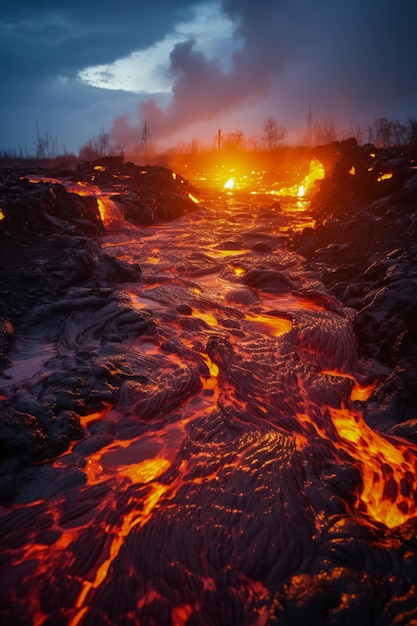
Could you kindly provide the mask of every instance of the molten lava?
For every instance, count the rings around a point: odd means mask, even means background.
[[[387,172],[383,174],[382,174],[378,177],[377,182],[381,182],[382,181],[391,179],[393,177],[393,173],[391,172]]]
[[[317,159],[315,158],[310,161],[309,171],[300,184],[293,185],[292,187],[287,187],[283,188],[279,191],[279,195],[284,196],[296,196],[299,198],[303,198],[314,191],[317,181],[322,180],[325,175],[325,170],[323,164]]]
[[[391,441],[372,431],[364,421],[360,414],[348,409],[329,409],[332,421],[340,438],[340,446],[362,466],[363,489],[359,497],[365,511],[374,519],[391,528],[400,524],[417,515],[417,506],[414,495],[417,487],[416,474],[416,461],[404,445],[396,441]]]
[[[140,281],[117,282],[109,288],[71,288],[77,298],[88,290],[88,307],[64,299],[57,359],[43,359],[44,373],[38,387],[54,378],[56,361],[66,363],[71,350],[80,365],[79,386],[86,357],[88,366],[109,382],[105,410],[80,416],[84,436],[59,457],[23,473],[20,501],[0,508],[0,538],[3,567],[1,609],[9,623],[49,626],[169,625],[178,626],[217,624],[240,625],[348,623],[358,615],[371,625],[374,614],[385,625],[403,602],[407,609],[416,589],[413,524],[416,513],[417,451],[413,445],[374,431],[364,420],[363,407],[377,383],[359,384],[360,358],[350,310],[345,310],[305,268],[304,259],[288,245],[292,232],[310,223],[308,199],[325,172],[322,164],[313,158],[307,175],[287,186],[265,180],[264,169],[216,168],[214,192],[190,197],[196,209],[165,225],[137,226],[124,221],[123,207],[93,186],[74,186],[78,193],[96,194],[100,214],[108,230],[99,241],[108,256],[142,266]],[[114,309],[108,301],[110,288],[118,300]]]

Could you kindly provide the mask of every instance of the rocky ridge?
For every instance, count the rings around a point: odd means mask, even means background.
[[[63,184],[49,181],[55,178],[92,184],[106,190],[120,205],[127,219],[140,224],[172,219],[196,207],[189,197],[191,185],[165,168],[105,163],[80,165],[77,172],[6,170],[0,172],[0,368],[0,499],[12,500],[21,483],[25,481],[31,464],[55,457],[84,435],[79,417],[102,409],[117,399],[121,381],[143,379],[128,369],[118,349],[122,341],[144,332],[151,320],[149,312],[138,312],[118,296],[114,288],[117,284],[140,280],[141,269],[137,263],[130,264],[102,250],[99,238],[105,231],[96,196],[68,192]]]
[[[312,203],[312,213],[316,221],[316,227],[306,229],[294,241],[295,248],[306,257],[306,267],[324,283],[342,303],[351,308],[354,316],[354,326],[363,358],[376,359],[381,365],[381,376],[366,404],[365,416],[372,427],[395,434],[417,439],[417,163],[414,152],[397,149],[376,150],[372,145],[359,147],[353,139],[338,145],[338,158],[333,171],[323,182]]]

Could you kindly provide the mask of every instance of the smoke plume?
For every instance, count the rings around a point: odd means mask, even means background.
[[[268,115],[284,114],[277,104],[277,93],[281,103],[286,99],[287,114],[296,108],[305,112],[311,104],[314,113],[338,122],[338,114],[349,122],[370,121],[380,116],[398,116],[411,115],[417,98],[417,87],[408,58],[412,56],[414,37],[413,22],[405,11],[407,0],[400,0],[394,12],[391,0],[380,0],[378,7],[360,0],[353,0],[349,3],[336,3],[332,0],[268,0],[222,0],[222,9],[232,22],[236,47],[227,69],[220,59],[208,58],[197,46],[195,40],[187,40],[175,45],[170,55],[169,74],[173,81],[172,98],[165,108],[150,100],[139,104],[136,138],[146,119],[155,139],[168,137],[197,122],[205,122],[231,111],[237,106],[271,96],[271,110]],[[127,120],[120,119],[115,122],[113,133],[118,138],[133,133]]]
[[[263,0],[261,12],[251,0],[242,1],[223,0],[223,10],[234,23],[234,36],[237,48],[233,55],[229,68],[225,69],[220,59],[209,59],[202,51],[197,49],[195,41],[190,39],[175,45],[170,55],[169,76],[173,79],[172,98],[170,104],[164,109],[153,99],[138,104],[138,127],[130,124],[127,117],[123,116],[115,121],[112,130],[112,136],[119,144],[128,145],[132,137],[138,137],[140,128],[146,120],[156,138],[167,137],[196,122],[202,122],[215,119],[219,115],[227,112],[243,102],[257,99],[268,93],[272,77],[281,70],[282,63],[277,56],[276,27],[279,14],[276,9],[283,3],[276,0]]]

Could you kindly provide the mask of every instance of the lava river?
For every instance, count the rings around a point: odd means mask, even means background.
[[[77,468],[84,481],[55,496],[2,507],[0,514],[2,624],[45,626],[238,626],[346,624],[417,624],[416,452],[408,442],[382,436],[367,426],[361,411],[375,381],[373,363],[361,361],[352,324],[352,311],[342,307],[287,244],[292,231],[308,224],[308,203],[296,198],[273,203],[270,197],[207,193],[194,212],[168,224],[138,227],[114,218],[101,243],[108,254],[141,265],[141,281],[116,286],[117,294],[129,309],[148,315],[149,323],[142,335],[127,338],[121,347],[125,367],[133,373],[121,385],[118,402],[100,413],[82,417],[85,438],[65,454],[48,462],[56,468]],[[104,215],[111,207],[101,200]]]

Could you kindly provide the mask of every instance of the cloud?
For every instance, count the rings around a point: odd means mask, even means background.
[[[222,56],[211,56],[201,49],[201,40],[189,37],[175,44],[170,54],[170,62],[167,74],[173,81],[171,103],[166,107],[161,109],[153,99],[140,103],[138,112],[139,124],[146,120],[155,131],[157,138],[170,136],[198,121],[213,120],[248,101],[258,100],[269,93],[272,80],[282,72],[286,48],[282,40],[277,40],[277,29],[281,19],[280,4],[285,4],[276,0],[263,0],[263,6],[260,11],[259,3],[223,0],[223,15],[229,18],[231,26],[230,35],[233,42],[227,64]],[[112,131],[117,138],[116,128]]]
[[[140,93],[171,92],[175,76],[169,62],[171,53],[177,45],[186,41],[193,41],[198,42],[198,49],[211,58],[216,57],[221,65],[226,65],[234,47],[229,43],[232,35],[232,25],[226,16],[220,13],[220,7],[217,2],[209,2],[191,7],[188,11],[183,13],[183,20],[176,24],[166,36],[152,45],[133,52],[125,57],[117,59],[114,63],[87,67],[78,73],[82,81],[93,86],[108,89],[120,89]]]
[[[407,0],[393,0],[336,2],[332,0],[191,0],[160,0],[146,5],[130,0],[116,6],[108,0],[79,2],[40,0],[34,4],[31,0],[5,0],[0,16],[1,97],[2,147],[25,143],[24,135],[39,122],[53,133],[64,137],[71,148],[84,136],[84,141],[120,118],[125,122],[115,123],[115,133],[139,135],[146,119],[154,138],[184,136],[209,123],[215,133],[220,124],[229,124],[225,131],[233,131],[244,123],[244,132],[261,132],[263,116],[273,115],[288,127],[303,124],[309,104],[315,117],[325,116],[338,123],[367,122],[378,116],[405,118],[417,115],[417,86],[414,63],[416,5]]]
[[[148,48],[168,35],[183,18],[195,0],[160,0],[156,3],[147,3],[146,10],[138,0],[126,0],[121,6],[107,0],[78,2],[39,0],[35,3],[30,0],[5,0],[0,15],[0,80],[2,95],[0,99],[1,139],[0,149],[17,149],[21,146],[30,146],[36,133],[36,122],[58,137],[70,150],[76,150],[81,143],[104,127],[109,128],[114,118],[124,112],[130,114],[137,109],[138,95],[120,92],[120,85],[111,93],[106,89],[80,84],[78,73],[89,66],[110,64],[136,50]]]

